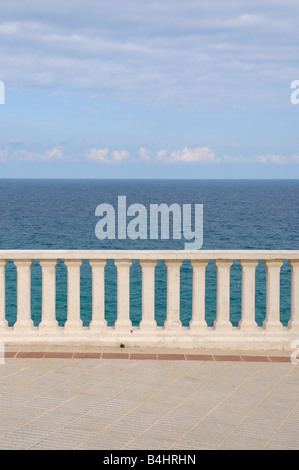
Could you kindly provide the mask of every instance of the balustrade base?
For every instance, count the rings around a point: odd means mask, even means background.
[[[168,330],[163,327],[158,327],[153,331],[145,331],[135,327],[130,329],[118,330],[110,326],[102,333],[93,331],[86,326],[77,332],[60,327],[55,331],[41,330],[37,327],[24,331],[9,327],[7,331],[1,331],[0,338],[6,345],[34,345],[39,344],[55,346],[92,346],[119,347],[121,343],[128,347],[149,347],[188,349],[204,349],[211,348],[219,350],[223,349],[234,350],[281,350],[292,351],[292,341],[298,340],[298,333],[283,326],[281,331],[265,331],[263,327],[257,327],[256,332],[244,331],[235,326],[229,331],[218,331],[209,326],[205,331],[194,331],[189,328],[184,327],[179,330]]]
[[[98,321],[92,321],[90,325],[90,330],[93,331],[97,332],[106,331],[107,329],[107,323],[106,321],[102,321],[96,322]]]
[[[233,329],[232,325],[226,322],[217,322],[217,320],[214,324],[214,329],[220,331],[228,331]]]
[[[32,320],[24,322],[18,321],[20,322],[15,323],[14,327],[14,331],[19,331],[29,333],[34,329],[34,324]]]
[[[190,324],[190,330],[193,331],[206,331],[208,328],[207,323],[204,321],[191,321]]]
[[[254,322],[243,323],[242,320],[239,324],[239,327],[241,331],[256,331],[257,327],[256,323]]]
[[[72,322],[68,321],[65,323],[64,330],[67,332],[71,332],[69,333],[76,332],[77,332],[81,334],[82,328],[82,321],[78,322]]]
[[[58,331],[59,329],[58,323],[56,322],[44,322],[46,323],[41,323],[39,326],[39,330],[44,330],[45,332],[52,331]]]
[[[268,331],[282,331],[283,327],[283,325],[281,323],[277,322],[269,322],[265,321],[263,325],[263,328]]]
[[[156,331],[157,328],[156,324],[150,321],[141,321],[140,328],[141,331],[149,331],[151,332]]]
[[[288,327],[292,329],[292,331],[296,331],[299,332],[299,322],[294,322],[290,321],[288,324]]]

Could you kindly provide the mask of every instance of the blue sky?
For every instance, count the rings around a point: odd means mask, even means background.
[[[291,83],[299,78],[298,52],[299,48],[299,0],[216,0],[212,2],[203,0],[146,0],[79,1],[1,0],[0,35],[0,79],[5,85],[5,104],[0,104],[0,177],[103,178],[299,178],[299,105],[291,104]]]

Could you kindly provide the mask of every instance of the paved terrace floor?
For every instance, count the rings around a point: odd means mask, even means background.
[[[290,354],[273,352],[262,353],[199,351],[153,351],[109,349],[97,350],[22,348],[6,348],[5,364],[0,365],[0,449],[45,449],[166,450],[223,449],[299,449],[299,366],[290,363]]]

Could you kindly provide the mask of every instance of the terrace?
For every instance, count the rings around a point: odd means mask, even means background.
[[[3,362],[0,368],[0,449],[25,449],[182,450],[186,452],[199,449],[298,449],[299,394],[299,373],[295,347],[298,343],[299,327],[299,251],[176,252],[130,251],[1,251],[0,256],[0,338],[5,346]],[[117,318],[114,326],[107,326],[105,315],[105,268],[107,260],[113,259],[117,270]],[[133,326],[130,314],[130,268],[133,260],[139,260],[142,270],[142,317],[139,326]],[[158,326],[155,315],[155,268],[158,260],[164,260],[167,268],[167,308],[165,326]],[[190,260],[192,268],[192,318],[188,326],[182,326],[180,307],[180,268],[184,260]],[[92,317],[89,326],[83,326],[80,308],[80,268],[83,261],[89,260],[92,271]],[[240,322],[233,326],[230,316],[230,270],[234,260],[239,260],[242,270],[242,297]],[[58,324],[56,308],[56,269],[58,260],[63,260],[67,268],[67,319],[63,326]],[[6,267],[8,260],[14,260],[17,271],[17,314],[14,326],[8,326],[5,297],[7,286]],[[209,261],[215,262],[217,269],[217,310],[214,325],[208,326],[206,320],[206,268]],[[283,326],[280,316],[280,269],[286,259],[291,267],[291,309],[289,323]],[[266,264],[266,310],[263,325],[258,326],[255,315],[256,267],[260,259]],[[42,271],[41,321],[34,327],[31,308],[31,267],[34,260],[38,260]]]

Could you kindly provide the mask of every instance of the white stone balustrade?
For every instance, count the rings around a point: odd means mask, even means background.
[[[242,330],[251,330],[256,328],[255,315],[255,291],[256,281],[255,283],[256,268],[258,264],[258,261],[252,260],[241,260],[242,272],[242,317],[239,325]]]
[[[221,260],[223,259],[215,261],[217,268],[217,314],[215,324],[215,328],[223,330],[231,329],[232,325],[230,321],[230,269],[233,263],[232,260]]]
[[[291,290],[291,319],[289,323],[290,328],[295,330],[295,329],[299,331],[299,260],[290,260],[291,269],[292,273]]]
[[[207,326],[207,323],[205,319],[205,278],[206,268],[209,262],[205,260],[195,260],[191,262],[193,270],[193,279],[192,302],[192,318],[190,322],[190,328],[193,330],[206,330]]]
[[[90,324],[90,329],[95,331],[104,330],[107,328],[107,322],[105,319],[105,272],[106,260],[90,260],[89,262],[92,268],[92,320]]]
[[[16,260],[15,263],[17,270],[17,320],[14,326],[15,330],[19,329],[25,331],[23,332],[30,331],[33,327],[33,322],[31,318],[31,268],[32,260]]]
[[[182,262],[177,260],[166,260],[167,272],[167,316],[165,324],[165,328],[173,330],[183,327],[180,320],[180,269]]]
[[[0,260],[0,330],[5,329],[7,328],[8,324],[5,318],[5,269],[7,262],[6,260]]]
[[[144,260],[140,262],[142,269],[142,319],[140,323],[140,329],[143,330],[153,331],[156,329],[155,312],[155,269],[157,262],[154,260]]]
[[[45,250],[41,251],[0,251],[0,339],[6,344],[34,344],[119,346],[121,342],[128,346],[157,347],[253,349],[290,349],[293,341],[299,339],[299,251],[115,251],[64,251]],[[105,315],[105,267],[108,260],[114,260],[117,272],[117,318],[114,327],[108,327]],[[181,266],[184,260],[189,260],[193,271],[192,302],[192,318],[189,326],[181,326],[180,297],[181,285],[180,278]],[[133,260],[139,260],[142,270],[142,318],[139,326],[132,326],[130,315],[130,270]],[[89,327],[84,327],[80,314],[80,271],[83,260],[89,260],[92,272],[92,317]],[[157,326],[155,315],[155,299],[156,265],[159,260],[164,260],[167,268],[167,312],[164,327]],[[13,260],[17,270],[17,318],[14,326],[8,326],[5,308],[6,282],[6,268],[8,260]],[[242,268],[242,304],[239,325],[233,326],[230,317],[230,304],[231,266],[238,259]],[[59,260],[63,260],[67,268],[67,318],[64,326],[58,326],[56,315],[56,267]],[[41,323],[37,326],[33,325],[31,310],[31,266],[34,260],[38,260],[42,270]],[[280,317],[280,273],[284,261],[288,261],[291,268],[291,304],[290,319],[287,326],[283,326]],[[206,320],[206,269],[209,262],[214,262],[217,270],[216,317],[214,325],[208,326]],[[257,325],[255,316],[256,288],[256,269],[260,260],[266,265],[266,297],[265,320],[262,326]]]
[[[39,326],[40,329],[49,330],[51,329],[56,330],[58,327],[58,323],[56,319],[56,270],[57,260],[41,260],[40,264],[42,268],[42,318],[41,322]]]
[[[73,332],[80,331],[82,328],[83,323],[80,317],[80,268],[83,260],[71,259],[66,259],[65,262],[68,271],[67,294],[67,320],[65,324],[65,329]]]
[[[131,261],[124,259],[119,260],[115,260],[115,264],[117,268],[117,319],[115,325],[115,330],[121,330],[125,331],[130,330],[132,326],[130,318],[130,271]]]

